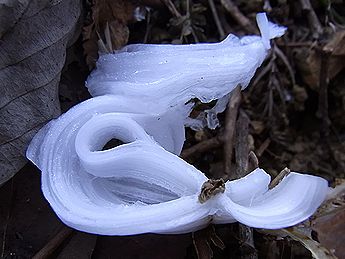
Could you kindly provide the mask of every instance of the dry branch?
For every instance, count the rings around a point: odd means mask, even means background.
[[[215,4],[213,0],[209,0],[209,5],[212,12],[213,17],[215,22],[221,39],[223,39],[225,35],[225,33],[219,17],[217,11]]]
[[[35,256],[33,256],[33,259],[40,259],[47,258],[54,253],[54,252],[62,243],[65,240],[73,233],[73,230],[65,226],[57,233],[57,235],[52,238]]]
[[[235,4],[230,0],[221,0],[221,2],[224,7],[229,13],[236,22],[243,27],[246,31],[250,33],[254,33],[257,31],[256,29],[250,21],[238,8],[236,4]]]
[[[202,153],[218,147],[221,146],[222,142],[222,138],[221,136],[217,136],[212,138],[201,142],[187,149],[183,150],[180,156],[181,156],[181,158],[185,159],[192,156],[193,155]]]
[[[241,87],[237,86],[233,91],[230,97],[225,116],[226,116],[224,138],[224,170],[225,172],[228,176],[230,179],[231,170],[231,166],[232,156],[234,144],[234,138],[235,128],[238,111],[239,106],[241,101]]]
[[[246,113],[242,110],[240,110],[239,117],[236,124],[236,141],[235,146],[236,168],[236,177],[239,178],[243,177],[247,174],[248,170],[249,148],[248,142],[249,128],[249,124],[250,120]],[[241,258],[250,259],[254,259],[258,257],[254,244],[253,229],[243,224],[239,223],[239,235],[240,241],[244,244],[240,248]]]
[[[321,127],[321,135],[325,137],[329,135],[329,131],[330,121],[328,111],[328,88],[329,78],[328,74],[330,57],[332,52],[332,51],[324,47],[321,51],[321,63],[320,67],[319,88],[319,98],[318,111],[317,113],[321,119],[322,122]]]
[[[301,3],[302,10],[306,11],[308,22],[312,32],[313,32],[313,37],[317,39],[317,37],[318,39],[321,33],[322,35],[322,27],[320,22],[309,0],[300,0],[300,5]]]

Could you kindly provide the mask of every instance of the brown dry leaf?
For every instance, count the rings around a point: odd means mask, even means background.
[[[336,259],[337,257],[330,251],[324,247],[319,243],[315,241],[309,236],[304,233],[297,228],[299,227],[295,227],[291,228],[279,230],[277,231],[283,231],[281,232],[285,233],[291,238],[299,242],[312,253],[313,258],[320,259]]]
[[[312,221],[312,229],[317,232],[317,236],[320,243],[331,251],[339,258],[345,258],[345,249],[344,245],[345,241],[344,231],[345,227],[345,183],[343,178],[341,182],[330,194],[326,202],[319,208],[318,213],[314,217]]]
[[[301,72],[304,81],[307,85],[313,89],[318,89],[321,62],[321,58],[320,51],[313,49],[306,50],[305,48],[301,48],[297,53],[297,64]],[[343,30],[335,33],[328,43],[323,47],[323,50],[330,51],[331,55],[328,69],[328,73],[329,79],[334,78],[345,66],[344,58],[345,56],[345,30]]]
[[[331,251],[339,258],[345,258],[345,246],[344,248],[345,240],[344,232],[345,226],[345,209],[340,210],[332,212],[331,214],[318,218],[314,222],[313,228],[318,234],[318,238],[320,243]]]
[[[304,247],[310,251],[313,257],[313,258],[320,259],[336,259],[337,257],[330,251],[319,243],[313,240],[310,235],[305,232],[308,232],[308,228],[306,231],[303,227],[298,226],[284,229],[269,230],[265,229],[259,230],[261,233],[275,236],[281,238],[289,237],[294,240],[300,242]]]
[[[326,200],[320,207],[316,213],[309,219],[293,227],[275,230],[269,230],[263,229],[258,231],[267,234],[279,237],[284,237],[288,236],[294,240],[299,242],[312,253],[313,257],[319,259],[326,259],[345,258],[345,253],[344,244],[345,240],[344,236],[345,222],[345,183],[344,179],[338,179],[339,185],[334,188],[328,195]],[[315,241],[312,237],[312,230],[316,231],[319,242]]]
[[[86,56],[86,62],[91,70],[94,66],[97,59],[99,50],[109,52],[120,48],[128,42],[129,32],[127,25],[129,23],[135,21],[134,12],[139,5],[139,1],[117,0],[94,0],[92,8],[92,20],[90,24],[84,27],[83,32],[83,41],[84,53]],[[101,48],[98,48],[100,44]]]
[[[60,76],[65,60],[66,47],[74,32],[81,10],[80,2],[72,0],[31,1],[24,7],[15,1],[8,1],[9,5],[0,5],[0,14],[5,13],[17,13],[13,8],[20,6],[19,13],[5,27],[1,27],[2,33],[0,44],[0,79],[2,92],[0,98],[0,185],[9,179],[26,163],[25,152],[29,143],[39,128],[49,120],[59,115],[60,111],[58,96],[58,87]],[[20,1],[24,6],[26,1]],[[1,20],[6,19],[1,16]]]

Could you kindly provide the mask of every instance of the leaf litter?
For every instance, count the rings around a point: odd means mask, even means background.
[[[247,92],[243,93],[241,107],[248,115],[250,120],[249,137],[252,142],[250,150],[257,154],[261,166],[268,169],[273,177],[280,173],[272,168],[282,168],[286,166],[293,170],[310,171],[327,178],[334,185],[345,178],[344,125],[341,120],[345,105],[345,93],[340,86],[344,83],[343,63],[339,62],[343,58],[344,44],[335,44],[337,51],[333,50],[328,68],[330,134],[325,137],[320,130],[320,120],[316,115],[318,107],[320,59],[319,49],[335,42],[343,42],[344,10],[337,3],[326,5],[318,4],[309,11],[293,8],[284,2],[261,1],[271,8],[270,16],[276,21],[289,27],[288,35],[282,40],[276,41],[278,51],[275,59],[268,59]],[[99,51],[111,52],[130,42],[166,43],[192,43],[198,41],[214,42],[222,38],[219,34],[208,1],[139,1],[112,1],[112,7],[108,7],[106,1],[96,1],[86,8],[90,16],[85,22],[83,33],[83,45],[88,67],[93,67]],[[281,247],[296,256],[323,258],[343,257],[344,249],[338,245],[343,239],[344,206],[343,199],[343,192],[339,191],[334,197],[329,199],[314,217],[302,225],[276,233],[274,241],[261,232],[254,232],[255,251],[262,256],[266,256],[267,247],[277,245],[277,249],[271,251],[286,256]],[[204,145],[201,150],[196,149],[187,159],[191,161],[200,169],[208,173],[209,178],[223,170],[222,141],[221,135],[224,128],[220,127],[216,131],[204,130],[200,139],[200,132],[187,131],[186,150],[211,139],[218,140]],[[229,13],[229,2],[237,6],[239,11],[253,23],[253,14],[263,8],[263,3],[258,6],[240,1],[215,1],[218,17],[225,33],[234,32],[244,33],[248,29]],[[215,231],[226,247],[222,250],[208,242],[207,249],[201,252],[212,258],[246,257],[246,253],[238,248],[238,244],[243,244],[236,226],[216,226]],[[133,253],[146,253],[151,246],[144,239],[158,240],[160,236],[143,235],[143,239],[128,236],[126,247]],[[189,238],[183,240],[185,245],[184,250],[169,257],[164,250],[157,249],[157,257],[162,256],[170,258],[195,258],[193,243]],[[315,40],[315,27],[300,18],[313,11],[321,22],[322,31]],[[149,20],[133,23],[133,11],[139,6],[150,6],[147,16]],[[110,241],[103,238],[97,238],[93,258],[102,258],[101,250]],[[50,238],[34,246],[31,251],[38,251]],[[17,243],[13,242],[10,248],[5,244],[5,254],[16,248]],[[291,239],[303,243],[312,253],[307,252]],[[105,11],[102,15],[92,13],[102,5]],[[184,17],[182,22],[174,22],[177,13]],[[112,238],[112,245],[121,243],[120,239]],[[130,255],[129,251],[121,250],[123,256]],[[60,249],[67,249],[68,239]],[[220,116],[220,123],[224,126],[224,117]],[[15,230],[9,230],[6,235],[11,236]],[[139,242],[139,246],[133,246],[133,242]],[[323,22],[325,13],[327,22]],[[266,93],[266,98],[260,98]],[[23,177],[22,171],[18,176]],[[209,248],[214,251],[208,253]],[[22,128],[28,129],[24,124]],[[81,44],[80,39],[76,44]],[[272,88],[267,88],[268,83]]]

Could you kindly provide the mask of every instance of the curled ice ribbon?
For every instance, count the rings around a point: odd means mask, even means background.
[[[185,45],[157,44],[135,44],[127,46],[113,54],[102,55],[97,62],[97,69],[91,73],[86,85],[93,96],[108,94],[125,96],[132,99],[138,99],[144,102],[148,102],[158,110],[164,108],[171,107],[187,102],[193,98],[197,98],[203,102],[209,102],[222,97],[229,93],[239,84],[243,88],[247,87],[256,70],[263,62],[270,48],[269,40],[283,35],[286,29],[269,22],[265,14],[259,13],[257,19],[261,36],[247,36],[240,38],[231,34],[220,43],[205,43]]]
[[[149,115],[140,113],[140,107],[122,106],[128,113],[119,112],[117,105],[122,101],[113,96],[103,96],[90,99],[76,106],[56,120],[47,125],[34,139],[28,151],[28,156],[42,170],[42,190],[57,214],[66,224],[80,230],[93,233],[111,235],[127,235],[150,232],[159,233],[183,233],[197,230],[211,223],[226,223],[239,221],[250,226],[261,228],[279,228],[293,225],[309,217],[317,208],[323,200],[328,190],[327,182],[323,178],[295,173],[290,173],[275,189],[269,190],[270,176],[261,169],[257,169],[245,177],[225,184],[225,192],[216,195],[202,204],[198,199],[203,183],[208,180],[204,174],[168,150],[176,151],[180,150],[179,136],[183,130],[183,123],[178,127],[173,119],[161,120],[162,115]],[[126,144],[106,150],[101,150],[105,143],[113,138],[119,139]],[[159,139],[161,143],[157,143],[154,139]]]
[[[42,170],[42,191],[59,218],[69,226],[86,232],[109,235],[129,235],[143,233],[184,233],[197,230],[211,223],[228,223],[238,221],[250,226],[260,228],[280,228],[290,226],[302,221],[312,215],[324,199],[328,191],[327,181],[318,177],[291,172],[279,185],[269,191],[270,176],[261,169],[257,169],[241,179],[226,182],[219,193],[215,194],[204,202],[200,202],[200,196],[204,183],[208,181],[205,175],[179,157],[184,141],[184,125],[191,109],[191,105],[186,103],[190,98],[203,96],[205,101],[226,96],[237,83],[249,82],[251,74],[236,72],[239,79],[234,81],[231,71],[219,81],[221,91],[213,84],[212,91],[191,77],[185,76],[173,85],[169,85],[163,78],[161,83],[154,83],[155,90],[147,94],[145,86],[151,88],[144,83],[140,87],[131,85],[135,80],[125,76],[118,82],[110,68],[113,63],[107,63],[106,67],[111,72],[95,72],[89,81],[93,94],[101,96],[92,98],[77,105],[41,129],[32,141],[27,151],[27,157]],[[255,36],[242,38],[232,45],[246,47],[254,42],[262,49],[261,58],[252,69],[260,65],[265,55],[274,26],[269,25],[265,16],[263,22],[267,28],[262,30],[262,37]],[[137,50],[142,49],[146,54],[143,58],[149,63],[150,55],[161,47],[141,45],[130,47]],[[103,146],[111,139],[121,140],[124,144],[104,151]],[[222,70],[222,64],[210,60],[215,74]],[[150,64],[134,63],[135,69],[150,70]],[[246,56],[241,55],[230,62],[246,64]],[[121,70],[124,60],[117,59],[114,65]],[[193,55],[193,49],[203,47],[192,47],[184,53]],[[127,80],[127,87],[122,87],[123,79]],[[229,87],[225,88],[228,77]],[[188,90],[180,92],[181,87]],[[207,65],[202,72],[207,72]],[[102,69],[102,61],[98,69]],[[165,51],[159,53],[165,56]]]

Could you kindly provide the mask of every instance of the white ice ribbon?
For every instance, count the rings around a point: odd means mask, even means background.
[[[158,111],[184,103],[195,97],[205,103],[222,97],[229,93],[239,84],[243,88],[247,87],[256,70],[263,62],[270,47],[269,40],[282,35],[285,31],[285,27],[280,27],[267,21],[265,13],[259,13],[257,19],[262,36],[248,36],[239,38],[231,34],[220,43],[207,43],[184,45],[161,44],[157,45],[149,44],[135,44],[127,46],[114,54],[101,55],[97,63],[97,68],[87,80],[87,86],[93,97],[106,94],[119,95],[149,103]]]
[[[224,42],[217,44],[201,44],[186,46],[133,45],[127,47],[119,53],[103,57],[88,83],[91,93],[102,96],[92,98],[76,106],[40,130],[28,148],[27,157],[42,170],[42,190],[55,212],[67,225],[86,232],[110,235],[127,235],[151,232],[158,233],[183,233],[197,230],[211,223],[227,223],[237,221],[257,228],[279,228],[293,225],[309,217],[323,201],[328,191],[327,182],[322,178],[290,172],[275,189],[267,190],[271,177],[259,168],[245,177],[225,184],[225,191],[215,195],[202,204],[198,199],[203,183],[208,180],[204,174],[179,157],[184,141],[184,122],[190,111],[191,105],[184,105],[192,96],[207,101],[227,95],[239,82],[244,87],[248,84],[255,70],[262,62],[266,54],[270,38],[281,34],[282,29],[268,23],[266,18],[260,13],[259,20],[263,37],[253,36],[240,39],[230,35]],[[121,140],[125,144],[106,150],[101,149],[112,138]]]

